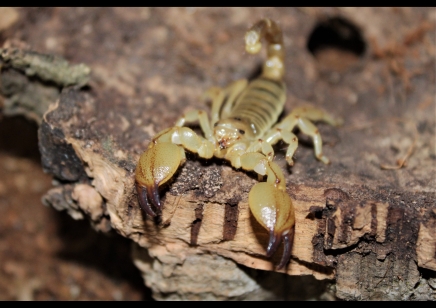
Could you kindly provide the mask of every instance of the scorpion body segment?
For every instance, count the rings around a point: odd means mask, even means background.
[[[205,97],[212,100],[211,118],[203,111],[189,111],[177,120],[175,126],[164,130],[155,136],[141,156],[137,166],[135,179],[139,203],[144,212],[153,217],[161,214],[162,207],[159,199],[158,188],[172,177],[179,167],[186,159],[184,150],[196,153],[203,158],[208,159],[214,156],[229,161],[233,167],[255,172],[261,177],[266,176],[266,181],[253,186],[249,194],[249,206],[254,217],[271,234],[267,249],[267,257],[271,256],[283,241],[285,250],[277,269],[283,268],[290,259],[295,227],[295,216],[292,201],[286,191],[286,182],[283,173],[277,164],[273,161],[274,155],[273,145],[282,139],[288,146],[286,158],[289,165],[293,165],[292,157],[298,147],[298,139],[291,131],[296,127],[313,139],[316,158],[327,164],[329,160],[322,153],[322,140],[317,128],[311,121],[324,121],[332,125],[339,125],[342,121],[335,119],[322,110],[312,107],[297,108],[280,122],[276,124],[279,116],[283,110],[286,99],[286,88],[283,80],[284,72],[284,48],[281,29],[276,23],[268,19],[263,19],[256,23],[245,35],[246,51],[253,54],[260,51],[262,37],[267,41],[267,56],[261,75],[253,81],[241,80],[235,81],[225,88],[214,87],[205,92]],[[199,122],[205,136],[200,136],[184,125]]]
[[[285,86],[283,82],[260,77],[248,84],[248,85],[244,92],[239,97],[231,111],[229,118],[234,119],[239,119],[243,122],[248,124],[253,133],[253,138],[258,138],[263,136],[265,132],[269,130],[273,124],[277,122],[278,117],[282,113],[286,97],[285,94]]]

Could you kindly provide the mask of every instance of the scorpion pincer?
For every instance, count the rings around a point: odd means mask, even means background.
[[[168,128],[157,134],[149,144],[147,150],[141,155],[136,170],[136,185],[140,207],[151,217],[161,215],[162,207],[157,189],[170,179],[185,160],[185,150],[195,153],[206,160],[215,157],[227,160],[233,167],[255,172],[261,177],[266,176],[266,181],[254,185],[249,194],[249,203],[250,209],[256,220],[269,231],[270,237],[266,253],[269,258],[277,249],[281,242],[284,242],[284,252],[277,269],[283,268],[290,259],[295,227],[295,216],[292,201],[286,191],[285,177],[277,164],[273,162],[274,152],[272,145],[282,139],[288,146],[286,158],[289,165],[293,165],[293,157],[298,145],[298,139],[292,132],[295,127],[312,138],[316,158],[326,164],[330,162],[322,152],[322,142],[320,134],[312,121],[323,121],[332,125],[341,125],[341,120],[335,119],[323,111],[314,107],[303,107],[297,108],[280,122],[276,123],[284,107],[286,96],[286,90],[284,80],[284,49],[282,31],[275,22],[268,19],[261,19],[245,34],[245,46],[248,53],[255,54],[260,51],[262,37],[267,41],[267,58],[263,65],[262,73],[258,78],[250,82],[244,79],[233,82],[225,88],[213,87],[206,92],[206,97],[212,101],[210,120],[204,111],[189,111],[179,118],[174,127]],[[205,136],[199,135],[185,125],[198,122]]]

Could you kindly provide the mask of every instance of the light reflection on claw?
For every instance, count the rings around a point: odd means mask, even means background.
[[[276,269],[282,269],[290,259],[294,235],[295,223],[295,216],[292,202],[285,190],[277,187],[271,183],[264,182],[255,184],[249,194],[249,204],[251,211],[259,223],[270,232],[270,237],[266,252],[267,257],[271,257],[275,253],[282,242],[284,243],[284,250],[282,258]]]
[[[147,150],[141,155],[136,171],[135,184],[141,209],[147,214],[152,217],[160,216],[162,209],[159,194],[159,186],[163,184],[169,180],[177,170],[180,165],[185,159],[184,150],[177,145],[164,142],[155,144],[151,143]]]

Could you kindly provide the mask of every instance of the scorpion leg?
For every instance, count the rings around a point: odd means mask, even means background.
[[[275,128],[268,131],[263,138],[253,142],[250,145],[247,149],[247,152],[260,152],[266,156],[270,162],[274,157],[274,151],[272,145],[276,144],[280,140],[282,140],[289,145],[286,156],[286,160],[291,167],[294,163],[292,157],[298,145],[298,140],[295,134],[291,132],[284,130],[280,128]]]
[[[222,88],[218,87],[210,87],[203,95],[203,99],[207,101],[212,100],[211,116],[210,125],[212,128],[219,119],[220,117],[221,107],[225,100],[225,94]]]
[[[298,140],[296,136],[291,132],[283,130],[279,128],[275,128],[270,130],[263,138],[251,143],[246,152],[260,152],[266,156],[271,162],[274,157],[274,150],[272,145],[276,144],[279,140],[282,140],[289,145],[286,155],[286,159],[289,165],[293,167],[293,161],[292,157],[298,145]]]
[[[141,156],[137,165],[135,178],[138,195],[138,199],[142,209],[149,215],[153,217],[159,215],[162,209],[159,197],[158,187],[170,180],[179,167],[186,159],[184,148],[201,156],[199,157],[210,158],[213,156],[214,144],[206,139],[197,135],[194,131],[186,127],[172,127],[161,132],[152,141],[145,152]]]
[[[339,126],[344,122],[340,119],[335,119],[323,110],[310,106],[308,107],[301,107],[297,108],[283,120],[272,128],[270,133],[266,135],[273,136],[272,140],[279,139],[283,139],[289,146],[286,155],[286,159],[291,166],[293,165],[292,157],[297,149],[298,143],[297,137],[291,132],[296,126],[305,134],[310,136],[313,141],[316,158],[326,164],[330,163],[329,159],[322,153],[322,140],[319,131],[311,121],[323,121],[333,126]],[[281,138],[274,135],[274,131],[280,131]]]
[[[227,118],[231,111],[234,103],[237,98],[242,91],[247,87],[248,81],[244,79],[242,79],[233,82],[224,89],[216,87],[213,87],[204,93],[204,98],[212,99],[211,122],[211,127],[221,118]]]
[[[270,161],[272,161],[274,157],[274,151],[270,143],[263,139],[259,139],[256,141],[252,142],[248,148],[247,147],[247,152],[260,152]]]
[[[188,123],[199,122],[201,128],[205,136],[209,141],[213,141],[213,135],[207,114],[203,111],[199,110],[192,110],[194,111],[189,111],[187,112],[181,117],[177,120],[175,126],[181,127]]]
[[[282,242],[284,243],[284,253],[277,269],[281,269],[286,265],[290,258],[292,248],[295,222],[295,215],[292,200],[286,192],[286,186],[283,174],[279,166],[275,163],[267,159],[263,154],[251,152],[241,155],[240,159],[241,167],[246,170],[252,170],[261,175],[267,175],[267,181],[255,184],[249,194],[249,205],[255,219],[265,228],[270,232],[270,237],[267,249],[267,257],[271,256]]]

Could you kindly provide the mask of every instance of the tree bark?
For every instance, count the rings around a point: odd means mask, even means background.
[[[346,120],[340,129],[317,123],[324,142],[324,152],[332,162],[327,167],[314,158],[311,141],[301,133],[294,167],[287,167],[282,146],[277,146],[276,160],[286,174],[287,190],[293,201],[296,213],[296,229],[291,261],[281,275],[274,270],[282,255],[282,247],[271,259],[264,257],[269,234],[253,219],[248,206],[248,193],[258,178],[215,159],[204,161],[188,153],[188,160],[171,183],[160,189],[164,206],[161,219],[154,220],[144,216],[138,205],[134,184],[134,171],[139,156],[155,133],[169,126],[187,109],[209,109],[200,99],[202,92],[212,85],[224,86],[234,80],[252,75],[256,61],[242,52],[241,40],[246,30],[258,17],[240,21],[241,16],[258,16],[263,10],[249,9],[188,11],[177,9],[143,11],[144,17],[133,10],[107,10],[103,12],[96,10],[86,13],[74,11],[77,21],[90,19],[88,15],[100,16],[89,36],[113,42],[114,50],[94,44],[94,56],[84,55],[91,38],[77,39],[81,34],[72,30],[71,41],[79,44],[69,59],[87,63],[94,72],[88,87],[82,88],[84,77],[66,85],[52,76],[45,79],[39,69],[31,76],[20,66],[4,56],[11,50],[2,49],[2,93],[5,102],[17,97],[8,84],[38,84],[58,90],[42,101],[51,103],[44,115],[36,117],[40,123],[39,139],[44,171],[52,173],[58,184],[44,197],[44,202],[60,210],[66,209],[76,219],[88,218],[96,229],[105,232],[112,229],[135,242],[134,261],[157,299],[262,299],[295,298],[292,292],[302,289],[305,296],[329,299],[332,295],[349,300],[388,299],[436,299],[436,223],[435,134],[434,101],[435,84],[434,65],[434,18],[432,25],[426,11],[417,9],[397,9],[404,15],[400,18],[395,10],[357,9],[331,9],[271,10],[275,20],[281,21],[287,50],[286,77],[288,96],[285,112],[308,101]],[[366,53],[346,69],[323,67],[322,56],[331,57],[326,51],[315,59],[306,50],[305,42],[320,16],[325,13],[342,15],[359,26],[368,45]],[[396,159],[402,159],[409,149],[414,149],[405,166],[396,170],[383,170],[379,165],[394,164]],[[305,286],[290,279],[287,275],[315,277]],[[108,35],[103,24],[113,16],[117,18],[110,26],[119,29]],[[21,26],[20,31],[36,35],[49,25],[42,23],[39,30]],[[61,19],[68,11],[60,9],[51,14],[51,20]],[[61,27],[53,36],[58,39],[68,32]],[[20,109],[22,113],[29,115],[28,109]],[[20,50],[24,58],[29,54]]]

